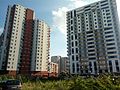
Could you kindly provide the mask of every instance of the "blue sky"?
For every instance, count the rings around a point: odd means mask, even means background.
[[[66,27],[66,14],[65,12],[72,9],[83,6],[84,5],[95,2],[96,1],[100,1],[98,0],[0,0],[0,35],[3,30],[5,20],[6,12],[8,5],[19,4],[24,6],[25,7],[33,9],[35,12],[36,17],[41,20],[44,20],[51,28],[51,43],[50,54],[51,56],[58,55],[63,56],[67,56],[67,50]],[[117,2],[117,4],[120,3],[120,0],[116,0]],[[118,8],[119,10],[120,11],[120,6],[118,5]],[[119,11],[119,14],[120,14],[120,12]]]

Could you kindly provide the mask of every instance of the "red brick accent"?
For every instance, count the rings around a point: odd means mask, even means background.
[[[9,72],[8,70],[8,75],[12,76],[16,76],[17,74],[17,72],[12,70],[10,70]]]
[[[49,77],[58,77],[58,73],[54,72],[50,72],[52,73],[49,73]]]
[[[33,71],[32,73],[31,71],[31,76],[35,76],[42,77],[48,77],[48,71]]]
[[[22,74],[26,75],[30,74],[30,67],[31,59],[30,61],[31,57],[31,53],[32,43],[32,39],[33,25],[33,12],[34,14],[33,10],[27,9],[26,12],[26,14],[25,26],[24,37],[23,44],[22,55],[20,69],[20,74]]]

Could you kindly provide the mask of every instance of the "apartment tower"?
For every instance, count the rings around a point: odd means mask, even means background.
[[[34,27],[33,38],[32,53],[32,57],[31,62],[32,60],[31,65],[31,74],[35,76],[43,76],[47,77],[48,75],[48,68],[49,56],[50,40],[50,28],[44,21],[34,20]]]
[[[67,12],[67,38],[68,54],[70,61],[70,73],[73,74],[80,74],[82,75],[87,74],[91,74],[108,73],[120,73],[120,36],[119,21],[117,11],[116,1],[114,0],[103,0],[72,10]]]
[[[48,35],[47,30],[40,28],[36,29],[35,27],[37,23],[35,23],[35,14],[33,10],[26,8],[20,5],[16,4],[17,5],[9,6],[8,6],[6,18],[4,30],[2,35],[3,39],[1,47],[0,64],[0,69],[1,73],[6,74],[14,75],[19,74],[29,75],[31,74],[31,70],[34,71],[31,68],[36,66],[32,66],[33,63],[32,62],[37,60],[33,60],[33,51],[35,40],[33,39],[37,39],[38,41],[38,37],[34,38],[34,33],[39,29],[43,30],[46,34],[43,34],[43,38],[45,39],[41,39],[41,43],[44,40],[49,42],[49,34]],[[49,44],[47,43],[46,42],[42,48],[48,48],[48,49],[45,49],[44,54],[41,58],[46,57],[45,59],[43,62],[48,59],[49,48]],[[38,45],[37,44],[36,48],[39,47],[41,48],[38,43]],[[47,65],[43,66],[47,68]],[[37,53],[37,52],[38,51],[34,52]],[[38,62],[33,62],[36,63]],[[36,59],[35,57],[34,59]]]

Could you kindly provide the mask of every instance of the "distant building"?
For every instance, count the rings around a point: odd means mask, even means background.
[[[69,67],[70,69],[69,65],[69,61],[68,57],[61,57],[60,64],[60,72],[65,72],[69,73]]]
[[[58,65],[58,74],[60,74],[60,62],[61,56],[52,56],[51,58],[51,62],[57,63]]]
[[[108,72],[111,73],[120,73],[120,37],[119,18],[118,18],[116,2],[115,0],[103,0],[96,2],[73,10],[67,12],[67,32],[68,52],[68,56],[70,60],[70,73],[73,74],[95,74]]]
[[[50,66],[49,77],[57,77],[58,75],[58,64],[53,62],[48,63],[50,64],[49,68]]]
[[[27,75],[44,76],[48,75],[48,63],[49,57],[50,39],[50,29],[48,25],[43,21],[37,20],[35,18],[35,14],[33,10],[26,8],[20,5],[16,4],[17,5],[9,6],[8,6],[6,18],[3,34],[2,43],[2,47],[0,51],[0,73],[12,75],[15,75],[20,74]],[[0,38],[1,40],[1,36]]]
[[[68,72],[69,74],[69,59],[66,57],[56,56],[52,56],[51,58],[51,62],[57,63],[58,65],[58,74],[60,74],[62,72]]]

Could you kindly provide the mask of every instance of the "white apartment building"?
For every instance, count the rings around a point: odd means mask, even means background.
[[[8,6],[4,30],[0,38],[3,41],[1,42],[0,43],[0,73],[8,74],[9,75],[15,75],[19,74],[28,75],[33,75],[44,76],[44,74],[48,74],[48,63],[49,57],[50,39],[50,28],[44,21],[36,20],[35,19],[35,14],[33,10],[29,9],[17,4],[16,4],[12,6]]]
[[[8,6],[6,18],[4,30],[4,36],[3,40],[4,39],[2,47],[3,47],[2,50],[0,61],[0,70],[6,70],[4,69],[11,71],[18,71],[19,64],[20,60],[19,57],[20,59],[20,54],[21,48],[20,50],[21,44],[20,45],[21,41],[22,36],[23,38],[24,23],[22,22],[25,22],[25,8],[23,6],[19,5],[16,5],[12,6]]]
[[[103,0],[96,2],[73,10],[67,12],[67,38],[68,54],[70,61],[70,73],[73,74],[95,74],[107,72],[114,73],[120,73],[120,34],[119,21],[117,11],[116,1],[114,0]]]
[[[31,70],[31,71],[36,72],[36,76],[38,73],[44,74],[46,73],[47,75],[48,71],[49,54],[50,40],[50,28],[44,21],[36,20],[34,22],[35,27],[34,25],[33,39],[32,52],[33,50],[32,55]]]

